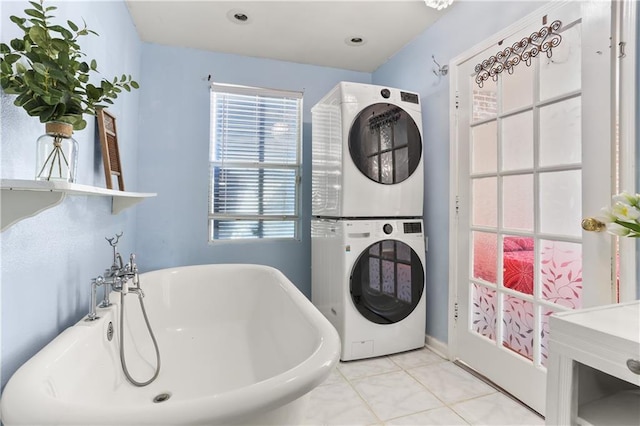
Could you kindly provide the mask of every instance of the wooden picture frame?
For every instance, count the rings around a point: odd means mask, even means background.
[[[98,127],[101,146],[106,183],[107,189],[113,189],[113,176],[117,176],[118,188],[121,191],[125,191],[120,158],[117,133],[116,120],[114,116],[104,109],[99,109],[96,114],[98,123]]]

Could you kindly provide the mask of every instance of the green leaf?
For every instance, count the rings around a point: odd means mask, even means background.
[[[120,82],[125,82],[127,79],[125,74],[124,73],[121,77]]]
[[[78,121],[77,121],[73,124],[74,130],[82,130],[87,127],[87,122],[83,119],[82,118]]]
[[[38,114],[39,117],[41,122],[46,122],[51,121],[52,116],[55,111],[55,106],[50,106]]]
[[[55,109],[53,114],[52,116],[56,117],[60,117],[64,116],[66,109],[66,107],[64,103],[59,103],[55,105]]]
[[[51,25],[53,26],[49,26],[49,30],[57,32],[61,34],[66,38],[64,39],[69,39],[73,38],[73,34],[70,31],[63,27],[59,25]]]
[[[59,82],[64,84],[68,82],[67,76],[61,71],[57,69],[51,69],[50,67],[49,72],[49,77],[50,77]]]
[[[32,40],[37,44],[43,46],[41,45],[46,44],[46,33],[44,29],[40,27],[36,26],[32,26],[29,30],[28,34],[31,39]]]
[[[11,52],[11,50],[8,45],[4,43],[0,43],[0,54],[6,54]],[[19,40],[20,39],[15,39],[11,41],[12,44],[15,40]]]
[[[41,12],[37,10],[31,9],[27,9],[24,11],[27,15],[44,20],[45,19],[45,15]]]
[[[65,63],[68,63],[69,59],[68,50],[68,46],[65,40],[59,39],[56,38],[51,41],[52,46],[59,52],[58,54],[58,58],[60,61],[61,57],[60,57],[64,52]]]
[[[6,54],[4,58],[10,65],[18,61],[21,57],[19,54]]]
[[[139,85],[136,81],[132,80],[131,81],[130,83],[131,85],[134,89],[139,89],[140,86]]]
[[[30,4],[37,10],[42,11],[43,9],[41,4],[33,1],[29,1]]]
[[[55,10],[57,10],[57,7],[55,6],[50,6],[46,8],[45,9],[46,13],[47,12]]]
[[[15,16],[10,16],[10,20],[16,24],[21,28],[23,28],[23,26],[27,19]]]
[[[89,99],[94,100],[98,100],[102,95],[102,90],[98,88],[91,84],[87,84],[86,88],[86,92]]]
[[[16,69],[19,74],[23,74],[27,72],[27,70],[25,66],[21,63],[17,62],[19,63],[16,63]]]
[[[74,31],[78,31],[79,27],[73,22],[69,20],[68,19],[67,23],[70,28]]]
[[[132,91],[131,90],[130,86],[127,84],[125,83],[121,86],[128,92]]]
[[[30,100],[33,98],[26,93],[21,93],[14,101],[14,105],[22,107],[24,105]]]
[[[32,64],[33,69],[39,74],[42,75],[46,75],[47,73],[47,68],[43,65],[41,63],[37,63],[37,62]]]
[[[20,51],[24,50],[25,45],[24,40],[20,39],[12,39],[10,43],[12,48],[16,51]]]
[[[94,58],[93,60],[92,58],[90,66],[91,70],[96,71],[97,69],[97,62]]]
[[[11,65],[7,62],[6,61],[2,61],[1,63],[0,61],[0,72],[2,72],[4,74],[10,74],[12,73],[12,69]]]
[[[640,225],[636,223],[627,222],[619,220],[615,220],[615,223],[619,225],[623,226],[633,231],[640,233]]]

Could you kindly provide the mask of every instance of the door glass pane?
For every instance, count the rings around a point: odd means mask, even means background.
[[[385,184],[389,184],[393,183],[393,171],[394,167],[393,160],[393,156],[391,152],[385,152],[380,155],[380,182]]]
[[[545,106],[540,109],[540,144],[539,163],[540,167],[573,164],[580,164],[582,155],[581,142],[581,97],[576,97],[564,101]]]
[[[543,299],[572,309],[576,309],[581,307],[582,284],[582,248],[581,244],[557,241],[545,240],[540,240],[540,270],[541,294]]]
[[[497,171],[497,125],[495,120],[472,128],[472,173],[484,173]]]
[[[581,185],[581,171],[577,170],[542,173],[539,175],[540,187],[540,232],[558,235],[580,237],[581,233],[580,223],[582,214],[581,209],[582,204]]]
[[[378,292],[381,290],[380,263],[380,259],[376,257],[369,257],[369,289]]]
[[[489,178],[481,178],[473,180],[472,195],[473,203],[472,207],[473,213],[473,225],[480,226],[497,227],[497,177],[491,177]]]
[[[519,108],[532,105],[533,101],[533,84],[534,68],[522,63],[515,67],[513,74],[506,75],[502,80],[502,113],[507,112]]]
[[[378,128],[379,133],[380,145],[381,150],[388,150],[392,148],[393,140],[393,130],[390,124],[384,124]]]
[[[502,195],[503,209],[503,227],[509,229],[515,229],[529,231],[533,231],[534,215],[533,178],[532,174],[508,176],[503,177]]]
[[[472,286],[472,324],[471,328],[475,332],[490,339],[495,341],[496,337],[496,318],[497,312],[496,299],[496,291],[487,287],[473,283]]]
[[[562,40],[559,46],[553,49],[553,53],[551,58],[547,58],[546,55],[541,54],[539,59],[540,69],[540,99],[544,100],[567,93],[581,89],[581,24],[579,23],[573,26],[565,25],[568,29],[561,33]]]
[[[423,265],[417,253],[409,246],[402,242],[394,240],[385,240],[372,244],[360,254],[352,269],[349,289],[352,300],[359,313],[368,320],[380,324],[388,324],[400,321],[407,317],[417,306],[422,296],[424,289],[424,274]]]
[[[508,295],[504,295],[503,304],[503,346],[531,360],[533,359],[534,308],[532,303],[516,297]]]
[[[485,81],[481,89],[475,82],[474,77],[471,77],[470,87],[472,87],[472,122],[476,122],[491,118],[495,118],[497,115],[497,83],[490,78],[489,80]]]
[[[533,114],[531,110],[504,118],[501,122],[502,130],[501,140],[502,150],[501,166],[502,170],[506,171],[526,169],[533,169]]]
[[[397,295],[398,299],[406,303],[411,303],[412,299],[411,265],[407,264],[397,263]]]
[[[473,278],[479,279],[496,284],[497,252],[497,234],[481,232],[472,232],[473,248]]]
[[[409,162],[408,153],[409,151],[407,147],[403,147],[395,151],[395,168],[394,166],[395,180],[397,182],[401,182],[405,180],[409,177]]]
[[[366,176],[373,181],[384,184],[397,184],[407,179],[417,168],[420,162],[422,153],[422,141],[419,129],[411,116],[404,110],[396,105],[385,103],[379,103],[368,106],[359,113],[350,129],[348,142],[350,155],[357,168]]]
[[[534,239],[530,237],[510,236],[507,235],[503,237],[503,286],[525,294],[533,294],[534,282]]]

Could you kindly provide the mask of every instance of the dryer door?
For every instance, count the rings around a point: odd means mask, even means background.
[[[363,316],[374,323],[383,324],[390,324],[398,322],[407,317],[417,306],[424,290],[424,270],[422,262],[417,254],[409,245],[397,240],[382,240],[371,245],[365,250],[361,254],[354,265],[350,279],[350,292],[354,305]]]
[[[375,182],[382,184],[396,184],[405,180],[414,173],[420,162],[422,151],[422,145],[420,131],[412,117],[399,106],[387,103],[378,103],[369,106],[361,111],[352,124],[349,135],[349,149],[352,160],[358,169],[366,176]]]

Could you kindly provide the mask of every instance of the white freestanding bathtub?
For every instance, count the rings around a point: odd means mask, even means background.
[[[8,382],[1,399],[2,422],[6,425],[136,425],[299,424],[302,419],[307,393],[326,379],[339,357],[339,340],[335,329],[282,273],[267,266],[226,264],[182,267],[140,274],[146,310],[160,348],[161,370],[156,381],[145,387],[135,387],[126,380],[122,372],[119,354],[119,294],[112,293],[112,306],[97,310],[99,319],[92,322],[82,320],[62,333],[20,368]],[[155,366],[155,354],[135,293],[125,295],[125,353],[128,369],[135,380],[144,381],[152,376]],[[115,332],[111,341],[107,337],[110,322]],[[163,402],[153,402],[158,395],[170,396]]]

